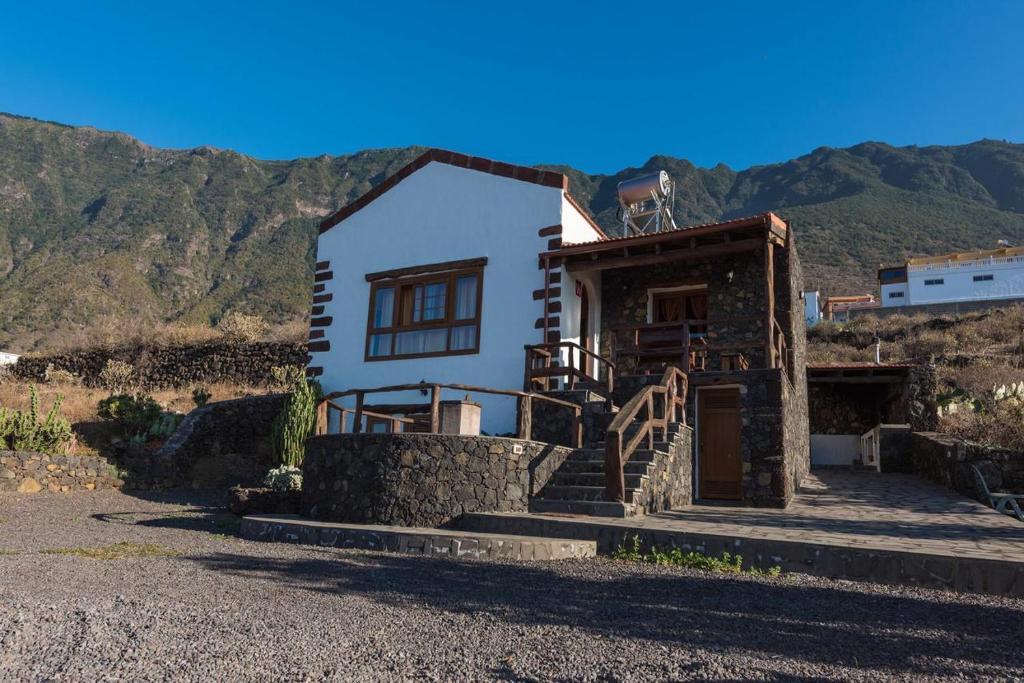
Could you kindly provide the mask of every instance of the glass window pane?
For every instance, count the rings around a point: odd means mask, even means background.
[[[369,353],[370,357],[378,357],[391,355],[391,346],[392,334],[379,334],[370,336],[370,342]]]
[[[451,351],[470,350],[476,347],[477,325],[470,325],[468,326],[460,326],[452,328],[451,347]]]
[[[394,297],[394,288],[379,288],[376,293],[376,299],[374,308],[373,323],[373,328],[391,327],[393,323]]]
[[[445,318],[446,304],[446,291],[447,287],[445,283],[434,283],[425,285],[423,293],[422,320],[429,321],[443,320]]]
[[[475,318],[477,309],[477,275],[469,275],[457,278],[456,283],[456,320],[462,320]]]
[[[395,355],[401,355],[442,352],[446,350],[447,334],[447,328],[429,330],[419,330],[399,333],[395,335]]]

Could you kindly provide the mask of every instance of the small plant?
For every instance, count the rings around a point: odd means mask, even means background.
[[[131,364],[126,362],[112,359],[108,359],[104,367],[99,374],[99,381],[102,387],[114,393],[124,393],[131,385],[135,370]]]
[[[126,435],[136,437],[144,437],[149,431],[152,426],[160,417],[162,412],[160,406],[151,396],[139,395],[117,394],[102,400],[98,403],[97,413],[101,418],[119,423]]]
[[[64,397],[58,393],[49,411],[40,423],[39,418],[39,399],[35,386],[29,386],[29,407],[28,411],[10,410],[0,407],[0,446],[13,450],[36,451],[49,454],[64,454],[70,452],[74,444],[74,435],[69,421],[60,414],[60,408]]]
[[[742,556],[723,552],[720,558],[692,551],[685,553],[677,547],[667,551],[660,551],[654,546],[648,554],[641,553],[641,538],[636,534],[625,545],[621,545],[613,552],[612,557],[619,560],[688,568],[711,572],[731,573],[773,577],[781,575],[781,568],[777,566],[764,570],[753,567],[743,570],[742,565]]]
[[[197,408],[202,408],[207,404],[212,396],[211,392],[204,387],[195,387],[192,392],[191,395],[193,402]]]
[[[166,440],[176,431],[182,420],[183,416],[179,414],[170,412],[162,412],[150,426],[147,435],[152,438],[160,440]]]
[[[47,384],[68,385],[73,385],[80,383],[80,378],[75,374],[65,369],[56,368],[52,363],[47,365],[43,375]]]
[[[139,544],[131,542],[119,542],[107,546],[97,547],[74,547],[45,549],[40,552],[47,554],[69,555],[101,560],[114,560],[139,557],[174,557],[180,555],[180,551],[156,544]]]
[[[271,367],[271,383],[272,387],[280,391],[285,391],[295,386],[301,381],[305,379],[305,370],[302,366],[294,365],[285,365]]]
[[[264,480],[264,485],[281,492],[290,491],[301,490],[303,477],[300,468],[283,465],[277,468],[272,469],[268,472]]]
[[[319,384],[304,379],[297,382],[282,411],[275,420],[272,426],[272,435],[274,454],[280,463],[292,467],[300,467],[305,456],[305,443],[314,431],[316,405],[321,393]]]
[[[266,337],[269,327],[265,320],[259,315],[246,315],[236,311],[226,314],[220,321],[218,328],[225,336],[233,340],[250,343],[260,341]]]

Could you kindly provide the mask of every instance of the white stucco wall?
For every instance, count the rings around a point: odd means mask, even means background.
[[[905,306],[911,304],[908,283],[904,282],[891,284],[884,284],[880,285],[880,303],[882,307],[892,307]],[[898,293],[902,292],[903,296],[892,296],[893,292]]]
[[[563,269],[562,278],[562,294],[561,335],[563,340],[568,340],[583,345],[580,335],[580,312],[581,296],[577,294],[576,281],[588,292],[589,312],[589,327],[590,349],[596,352],[600,348],[601,294],[601,276],[599,271],[574,273],[570,270]],[[562,209],[562,243],[579,243],[600,240],[602,236],[567,198],[563,198]],[[573,360],[577,367],[582,367],[581,353],[576,352]],[[562,363],[568,363],[567,354],[563,352]],[[591,373],[595,372],[595,364],[592,364]]]
[[[962,263],[936,264],[922,268],[908,267],[909,299],[906,304],[923,304],[1019,297],[1024,297],[1024,257],[1015,257],[1008,259],[995,259],[991,261],[978,261]],[[943,279],[942,285],[924,285],[925,280]],[[992,275],[994,279],[985,281],[974,281],[974,276]]]
[[[504,389],[523,389],[524,344],[540,342],[541,333],[533,324],[543,313],[543,303],[533,299],[532,292],[543,285],[543,271],[538,269],[538,254],[546,249],[548,237],[539,237],[538,229],[562,222],[562,190],[433,162],[415,172],[356,213],[319,236],[317,261],[329,261],[334,278],[326,283],[326,291],[333,293],[333,300],[325,304],[325,315],[334,319],[325,332],[331,350],[314,354],[311,365],[324,367],[320,380],[326,392],[426,381],[465,384]],[[483,274],[480,353],[471,355],[365,362],[364,357],[370,287],[365,273],[487,256]],[[515,431],[515,398],[473,395],[482,405],[482,428],[491,434]],[[416,403],[430,400],[417,393],[369,395],[367,403]],[[445,391],[443,399],[461,398],[465,392]]]

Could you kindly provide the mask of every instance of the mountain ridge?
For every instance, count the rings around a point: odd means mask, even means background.
[[[0,347],[42,348],[56,335],[96,325],[132,323],[142,326],[168,321],[214,322],[228,310],[256,311],[274,321],[292,320],[307,313],[317,224],[324,217],[361,195],[420,154],[426,147],[385,148],[284,160],[262,160],[230,150],[204,146],[175,150],[150,146],[126,134],[0,113],[0,302]],[[675,220],[680,227],[772,210],[793,221],[809,287],[834,291],[873,291],[873,269],[912,255],[994,246],[996,239],[1024,242],[1024,145],[989,139],[962,145],[894,147],[881,142],[865,142],[846,148],[821,147],[795,159],[737,170],[720,163],[708,169],[668,155],[652,155],[644,164],[609,174],[589,174],[564,164],[537,166],[567,173],[572,193],[610,234],[621,230],[615,219],[615,187],[622,178],[664,168],[677,183]]]

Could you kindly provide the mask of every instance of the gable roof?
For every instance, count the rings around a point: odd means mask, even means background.
[[[539,185],[567,190],[568,186],[568,179],[564,174],[477,157],[446,150],[431,148],[355,200],[349,203],[322,221],[319,230],[321,234],[363,208],[407,177],[432,161],[483,172]]]

